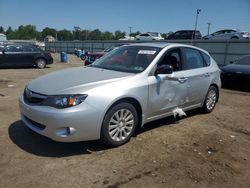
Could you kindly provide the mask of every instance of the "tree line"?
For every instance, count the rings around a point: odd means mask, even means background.
[[[82,29],[79,27],[75,27],[71,30],[66,29],[58,30],[54,28],[47,27],[42,30],[43,31],[38,31],[34,25],[20,25],[17,29],[13,29],[10,25],[5,31],[4,27],[0,26],[0,33],[4,33],[7,37],[8,40],[35,40],[42,41],[46,38],[45,37],[49,35],[60,41],[82,40],[117,40],[124,37],[127,33],[122,31],[118,30],[114,32],[104,31],[104,32],[98,29],[90,30],[86,30]],[[131,36],[135,36],[141,33],[138,31],[136,32],[131,33]]]

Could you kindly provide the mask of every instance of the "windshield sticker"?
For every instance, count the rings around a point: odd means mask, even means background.
[[[153,55],[157,52],[156,51],[150,50],[141,50],[137,53],[139,54],[152,55]]]

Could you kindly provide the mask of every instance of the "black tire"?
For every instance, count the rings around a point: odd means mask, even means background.
[[[86,55],[82,55],[80,56],[81,60],[85,61],[86,59]]]
[[[36,63],[37,68],[42,69],[46,67],[46,60],[42,59],[38,59],[35,61],[35,65]]]
[[[214,86],[210,86],[205,99],[204,102],[202,109],[203,112],[205,113],[209,113],[213,111],[214,107],[215,107],[218,100],[218,93],[219,95],[217,88]]]
[[[106,144],[113,147],[122,145],[129,141],[131,137],[134,133],[138,124],[138,115],[136,109],[132,104],[124,102],[117,104],[109,109],[105,116],[102,124],[101,133],[101,140]],[[116,117],[116,115],[121,118]],[[126,113],[128,113],[127,115],[126,117]]]
[[[240,39],[236,36],[234,36],[230,39]]]

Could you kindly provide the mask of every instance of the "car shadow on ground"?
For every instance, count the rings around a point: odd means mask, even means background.
[[[158,128],[162,126],[178,125],[179,121],[183,121],[181,120],[184,119],[189,118],[196,115],[204,115],[204,113],[199,109],[195,109],[187,112],[186,113],[187,116],[185,117],[178,117],[174,118],[174,116],[171,116],[154,121],[148,123],[143,126],[142,128],[138,129],[138,130],[135,136],[140,135],[138,134],[143,134],[145,132],[150,131],[154,129]]]
[[[65,157],[69,156],[86,154],[90,154],[94,152],[102,151],[107,149],[109,148],[99,141],[95,141],[77,142],[69,143],[57,142],[36,133],[25,126],[21,120],[15,122],[10,125],[8,130],[10,139],[11,139],[13,143],[17,145],[18,147],[27,152],[36,155],[46,157]]]
[[[8,130],[9,136],[13,143],[23,150],[27,152],[38,156],[47,157],[65,157],[77,155],[89,154],[96,153],[110,149],[110,148],[98,140],[94,141],[75,142],[69,143],[57,142],[36,133],[25,126],[21,120],[15,122],[10,125]],[[182,119],[178,118],[175,119],[173,116],[165,118],[159,120],[148,123],[138,130],[134,136],[135,137],[148,131],[164,126],[172,125],[177,124]],[[187,113],[186,119],[194,115],[201,114],[198,110],[192,110]]]
[[[237,91],[248,92],[250,92],[250,87],[248,86],[249,87],[242,85],[244,86],[240,85],[233,84],[229,85],[225,85],[227,86],[223,85],[222,88],[225,89]]]
[[[34,69],[40,69],[36,67],[35,66],[31,67],[30,66],[28,67],[23,66],[25,67],[18,67],[4,66],[5,67],[0,67],[0,69],[5,70],[12,70],[17,69],[18,70],[25,69],[29,70]],[[52,66],[46,65],[47,66],[43,69],[48,69],[46,68],[50,69],[51,67]]]

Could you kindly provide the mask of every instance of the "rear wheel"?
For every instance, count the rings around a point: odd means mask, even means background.
[[[234,36],[230,39],[240,39],[236,36]]]
[[[203,112],[208,113],[212,112],[212,111],[214,108],[217,102],[218,98],[218,91],[216,87],[214,86],[210,86],[210,87],[207,93],[202,109],[203,109]]]
[[[120,103],[112,107],[108,111],[104,118],[101,131],[101,140],[105,143],[111,146],[118,146],[124,144],[129,141],[132,135],[133,135],[138,124],[138,117],[137,112],[135,108],[132,104],[123,102],[125,103]]]
[[[42,69],[46,67],[46,61],[43,59],[37,59],[36,62],[36,66],[40,69]]]

